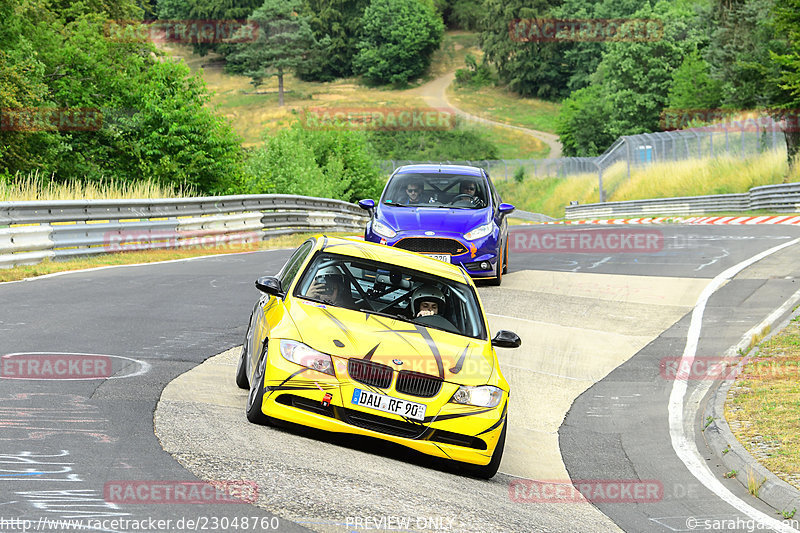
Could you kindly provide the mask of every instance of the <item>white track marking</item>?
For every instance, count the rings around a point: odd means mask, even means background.
[[[684,431],[684,400],[687,392],[688,376],[687,369],[691,368],[695,357],[698,345],[704,311],[709,298],[729,280],[741,271],[756,262],[787,247],[799,243],[800,239],[795,239],[760,253],[727,269],[715,277],[703,291],[697,301],[693,310],[685,347],[679,366],[679,372],[673,385],[669,401],[669,422],[672,447],[678,456],[695,478],[724,501],[744,514],[764,525],[781,532],[796,532],[796,530],[776,519],[752,507],[734,495],[717,479],[699,453],[694,442]]]

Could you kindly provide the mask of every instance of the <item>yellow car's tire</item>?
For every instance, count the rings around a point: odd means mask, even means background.
[[[247,401],[246,411],[247,419],[252,423],[263,425],[270,425],[269,419],[261,410],[263,402],[265,372],[267,352],[266,347],[256,367],[256,370],[251,383]]]
[[[484,479],[490,479],[497,473],[503,454],[506,436],[506,424],[505,422],[490,462],[484,466],[468,465],[467,470],[472,476]]]
[[[248,329],[248,334],[246,335],[244,343],[242,347],[241,354],[238,361],[235,380],[238,387],[242,389],[249,389],[249,381],[247,375],[247,358],[248,356],[247,349],[249,342],[249,327]]]

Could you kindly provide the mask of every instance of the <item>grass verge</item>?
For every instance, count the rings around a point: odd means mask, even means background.
[[[630,180],[627,175],[627,166],[623,163],[618,163],[605,171],[603,175],[603,186],[606,193],[606,201],[618,201],[747,192],[752,187],[800,180],[800,166],[790,175],[785,155],[775,150],[744,160],[728,157],[652,164],[642,168],[631,169]],[[597,174],[582,174],[564,178],[552,177],[532,177],[529,172],[522,182],[512,180],[496,181],[497,189],[504,198],[513,199],[514,205],[523,210],[536,212],[557,218],[564,217],[564,207],[574,200],[582,204],[599,202],[599,187]]]
[[[502,87],[489,86],[480,88],[458,87],[453,83],[447,89],[447,98],[454,106],[479,117],[536,130],[555,133],[556,121],[560,108],[560,104],[537,99],[520,97]]]
[[[99,255],[65,261],[53,261],[49,259],[34,265],[24,265],[6,269],[0,269],[0,282],[15,281],[55,273],[106,266],[150,263],[205,256],[258,251],[267,249],[296,248],[309,237],[320,233],[301,233],[292,235],[280,236],[256,243],[244,244],[232,244],[227,246],[214,248],[198,247],[182,249],[169,249],[134,251]],[[353,233],[326,233],[330,236],[342,236],[353,235]]]
[[[725,408],[725,416],[734,434],[751,455],[780,478],[800,489],[800,383],[798,379],[800,372],[800,320],[796,317],[783,331],[761,344],[757,355],[747,364],[729,392]],[[754,480],[755,490],[762,480]]]

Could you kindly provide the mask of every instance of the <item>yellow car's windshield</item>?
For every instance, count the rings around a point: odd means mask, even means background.
[[[382,315],[435,328],[478,339],[486,340],[486,329],[473,288],[467,284],[453,281],[394,265],[336,254],[320,253],[309,264],[294,291],[295,296],[339,307]]]

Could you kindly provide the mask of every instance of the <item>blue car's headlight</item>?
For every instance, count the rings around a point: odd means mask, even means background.
[[[489,221],[489,223],[479,226],[464,235],[465,238],[469,240],[476,240],[487,236],[491,234],[493,230],[493,223]]]
[[[387,238],[392,238],[396,235],[396,231],[392,230],[391,228],[377,220],[372,221],[372,230],[377,234],[382,237]]]
[[[284,339],[280,341],[280,351],[283,357],[289,361],[326,374],[334,375],[333,364],[331,358],[328,354],[321,353],[306,345],[296,341]]]

